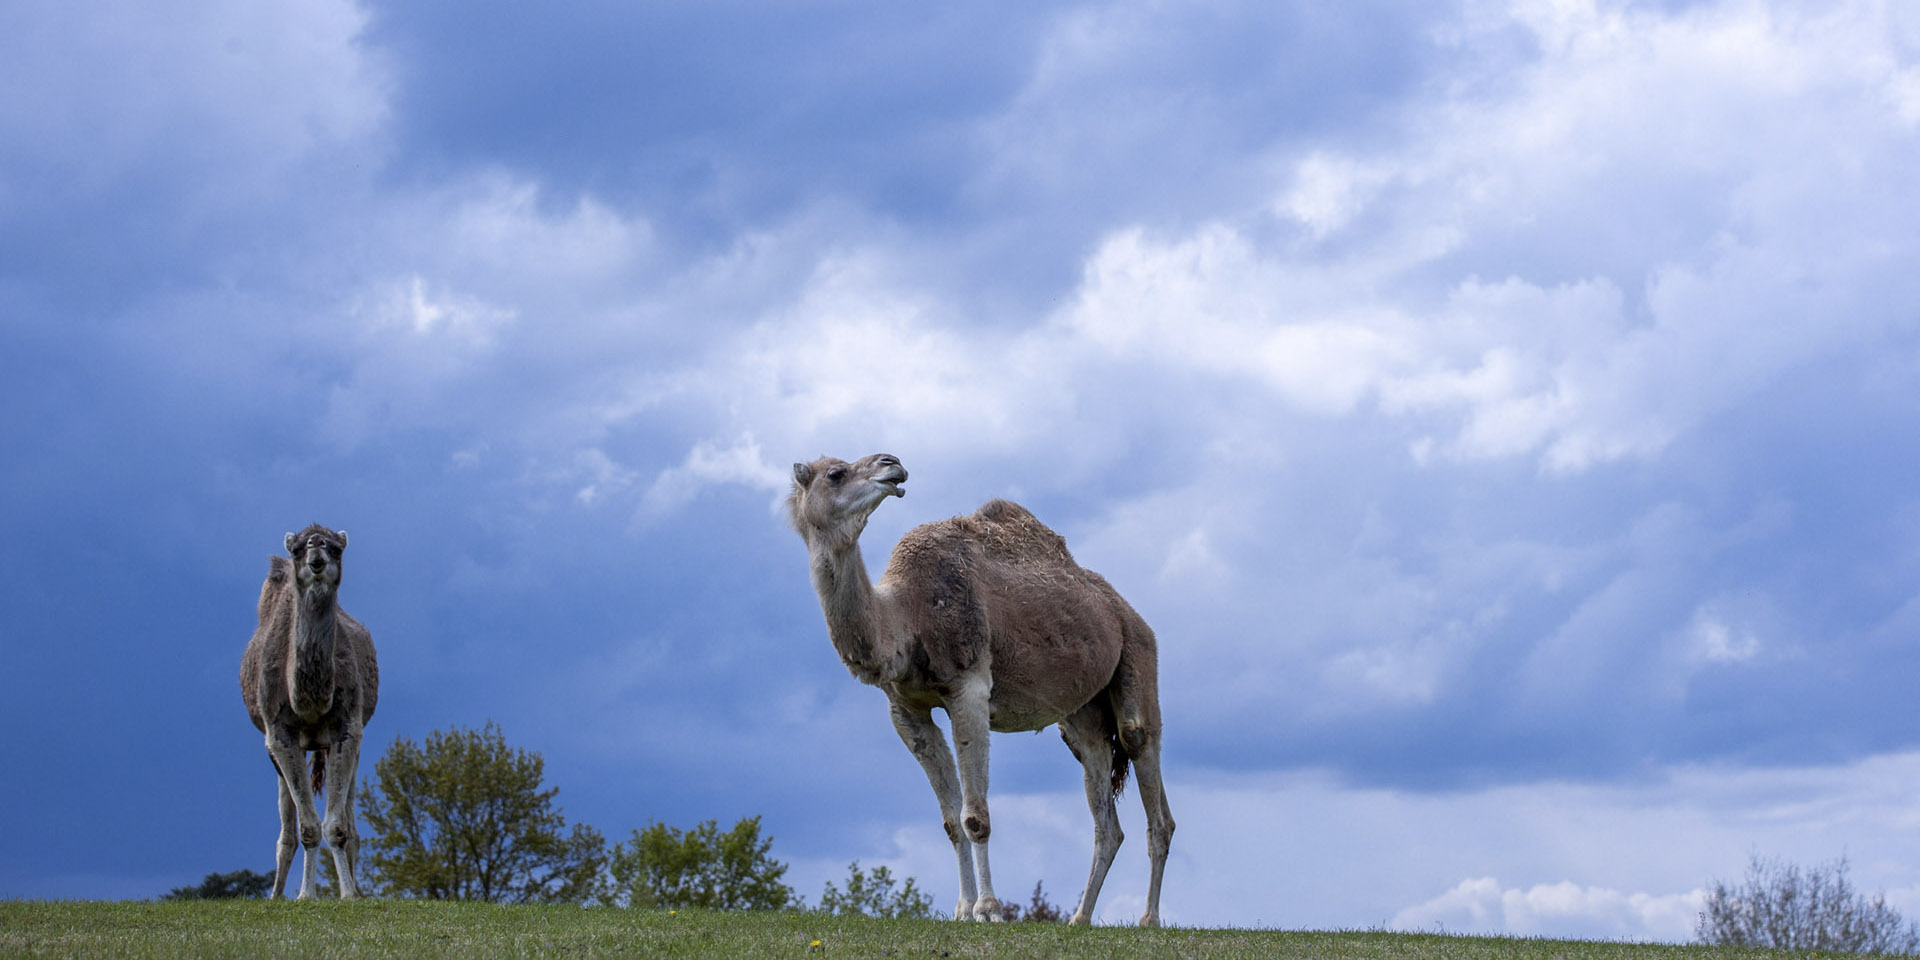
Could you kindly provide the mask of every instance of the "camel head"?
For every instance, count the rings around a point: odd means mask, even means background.
[[[342,575],[342,557],[347,544],[347,535],[344,530],[335,531],[314,523],[298,533],[287,533],[285,539],[285,546],[292,558],[298,586],[302,594],[316,587],[324,591],[336,590]]]
[[[850,543],[858,537],[872,512],[889,496],[905,497],[901,485],[908,479],[908,473],[897,458],[889,454],[873,454],[851,463],[833,457],[823,457],[810,463],[795,463],[793,467],[794,486],[788,501],[790,522],[811,545],[819,537],[823,544]]]

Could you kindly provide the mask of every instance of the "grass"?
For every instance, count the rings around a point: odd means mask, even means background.
[[[787,958],[797,960],[964,958],[1354,958],[1358,960],[1649,960],[1777,958],[1788,954],[1682,946],[1361,932],[1307,932],[1231,929],[1068,928],[1057,924],[957,924],[949,921],[879,920],[784,913],[734,914],[414,901],[240,902],[0,902],[0,957],[110,957],[136,959],[169,957],[306,958],[522,957],[527,958]]]

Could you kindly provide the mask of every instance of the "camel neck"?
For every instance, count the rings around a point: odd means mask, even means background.
[[[840,548],[822,548],[812,551],[812,575],[828,627],[830,638],[845,665],[861,680],[872,684],[884,676],[889,655],[880,605],[876,599],[857,541]]]
[[[311,716],[323,713],[331,704],[334,687],[334,659],[337,628],[337,604],[332,590],[308,590],[299,597],[293,628],[293,657],[290,666],[289,684],[292,706],[297,715]]]

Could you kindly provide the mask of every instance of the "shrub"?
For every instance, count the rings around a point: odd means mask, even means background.
[[[544,763],[539,754],[511,748],[492,722],[482,729],[430,733],[422,746],[398,738],[375,766],[375,780],[362,784],[362,810],[372,831],[363,848],[363,860],[374,880],[391,895],[427,899],[476,900],[501,903],[584,902],[605,897],[606,852],[603,837],[591,827],[576,823],[570,832],[554,800],[558,788],[542,788]]]
[[[1756,856],[1751,859],[1745,883],[1735,887],[1716,880],[1710,886],[1696,926],[1697,935],[1704,944],[1780,949],[1885,954],[1909,954],[1920,952],[1920,928],[1905,922],[1900,913],[1885,902],[1884,894],[1878,892],[1870,898],[1856,893],[1847,877],[1849,866],[1846,858],[1809,868]]]
[[[173,901],[182,900],[264,898],[270,893],[273,876],[245,869],[227,873],[209,873],[197,887],[176,887],[160,899]]]
[[[863,873],[857,860],[851,863],[845,890],[839,890],[830,880],[823,891],[818,909],[822,913],[841,915],[860,915],[884,918],[926,918],[932,916],[932,898],[917,890],[915,879],[910,876],[899,891],[894,891],[895,880],[885,865],[876,867],[869,873]]]
[[[769,857],[771,838],[760,837],[760,817],[741,818],[729,832],[720,833],[715,820],[708,820],[687,831],[657,823],[633,832],[631,847],[617,844],[612,855],[611,869],[620,898],[635,907],[674,908],[694,907],[719,910],[781,909],[794,901],[792,889],[780,881],[788,866]]]

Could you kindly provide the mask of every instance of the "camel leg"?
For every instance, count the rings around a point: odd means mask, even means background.
[[[973,863],[969,841],[961,829],[961,796],[954,759],[948,748],[945,736],[933,720],[929,709],[913,707],[890,700],[890,714],[898,734],[924,770],[940,804],[944,829],[954,847],[958,867],[960,892],[955,914],[956,921],[972,919],[976,893]]]
[[[303,850],[302,886],[296,899],[303,900],[313,899],[317,886],[317,859],[321,838],[321,828],[305,763],[305,753],[283,736],[278,736],[270,729],[267,740],[268,749],[281,774],[282,786],[289,790],[297,821],[300,844]]]
[[[1094,852],[1089,876],[1079,905],[1069,922],[1076,926],[1093,922],[1095,904],[1107,874],[1124,838],[1115,809],[1113,780],[1113,743],[1117,734],[1110,708],[1103,698],[1097,698],[1057,724],[1063,739],[1083,767],[1085,793],[1094,824]]]
[[[988,848],[991,825],[987,802],[989,755],[989,701],[991,681],[983,677],[962,680],[960,687],[947,699],[945,708],[952,726],[958,761],[962,802],[962,822],[968,837],[973,843],[979,894],[973,909],[974,919],[1001,922],[1006,918],[992,887]]]
[[[330,748],[326,773],[326,813],[324,825],[328,844],[331,848],[342,900],[360,898],[355,872],[359,842],[353,806],[354,778],[356,774],[360,740],[358,736],[346,736]]]
[[[284,899],[286,882],[295,853],[298,849],[297,816],[295,804],[284,777],[280,777],[277,763],[275,763],[276,783],[280,823],[280,830],[276,845],[275,871],[271,899]]]
[[[1151,870],[1146,909],[1139,922],[1141,926],[1159,926],[1159,903],[1163,874],[1175,825],[1166,799],[1160,766],[1160,737],[1157,729],[1148,734],[1132,736],[1142,745],[1131,754],[1147,822]]]

